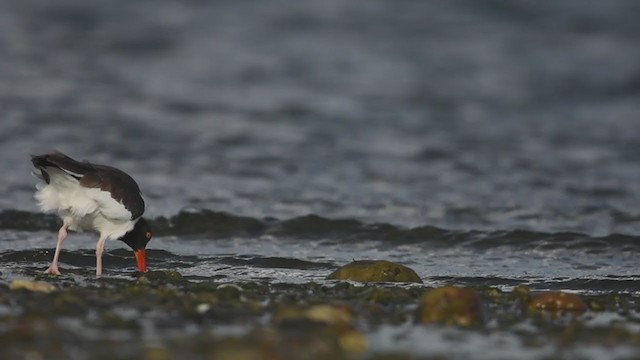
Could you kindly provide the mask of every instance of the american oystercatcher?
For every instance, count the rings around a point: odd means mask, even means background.
[[[67,230],[78,231],[97,231],[100,235],[96,247],[96,276],[102,276],[102,255],[104,251],[105,242],[110,239],[121,240],[134,250],[139,272],[146,272],[146,257],[145,248],[152,236],[150,227],[142,216],[146,205],[137,184],[127,173],[113,167],[77,161],[57,151],[44,155],[32,155],[32,162],[36,170],[34,174],[45,182],[37,185],[36,197],[43,212],[57,212],[63,222],[58,234],[57,243],[52,263],[45,273],[59,276],[58,259],[62,245],[67,235]]]

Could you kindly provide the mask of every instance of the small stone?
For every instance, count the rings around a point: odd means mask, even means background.
[[[367,348],[368,344],[365,336],[361,333],[357,331],[353,330],[354,331],[348,331],[344,333],[339,335],[338,341],[342,349],[348,352],[352,352],[357,353],[364,352]]]
[[[560,311],[564,310],[576,312],[583,312],[587,310],[587,305],[580,296],[574,294],[562,292],[545,292],[534,297],[529,306],[533,309],[553,311]]]
[[[52,284],[46,282],[40,281],[17,280],[11,281],[10,288],[12,290],[26,290],[35,292],[50,293],[58,289]]]
[[[495,288],[490,288],[485,291],[485,295],[490,298],[493,299],[500,299],[503,295],[503,294],[499,289]]]
[[[593,300],[589,302],[589,308],[593,311],[604,311],[606,308],[602,302],[595,300]]]
[[[170,353],[165,348],[161,347],[149,347],[144,350],[143,359],[144,360],[169,360],[172,358]]]
[[[272,318],[275,323],[283,323],[289,321],[294,321],[305,318],[305,313],[303,309],[297,306],[284,305],[286,306],[280,306],[274,313]]]
[[[419,312],[419,320],[423,323],[429,324],[434,323],[440,324],[455,325],[466,327],[474,325],[480,322],[480,312],[481,304],[479,295],[471,289],[452,286],[446,286],[427,291],[422,297]]]
[[[217,298],[221,301],[227,301],[231,302],[243,300],[242,293],[243,289],[239,286],[234,284],[220,284],[216,289],[215,293]]]
[[[210,310],[211,309],[211,305],[206,303],[201,303],[197,305],[196,310],[199,314],[203,314]]]
[[[522,299],[528,299],[530,296],[530,290],[528,286],[524,285],[518,285],[513,289],[513,293],[512,294],[516,297]]]
[[[183,279],[182,275],[176,271],[150,271],[143,273],[139,276],[137,281],[139,284],[143,284],[147,285],[152,284],[158,285],[175,284],[180,283]]]
[[[249,337],[251,339],[245,339],[229,338],[216,342],[210,357],[210,359],[225,360],[249,360],[272,359],[268,355],[268,351],[271,346],[268,341],[256,334]]]
[[[326,323],[332,325],[351,325],[353,321],[351,313],[348,307],[344,306],[334,306],[326,304],[319,304],[311,307],[305,311],[305,315],[308,319]]]

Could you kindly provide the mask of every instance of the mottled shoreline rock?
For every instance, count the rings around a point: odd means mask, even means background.
[[[33,292],[47,293],[47,294],[55,291],[58,289],[55,285],[42,281],[15,280],[13,280],[9,286],[11,290],[25,290]]]
[[[422,283],[422,281],[415,271],[403,265],[384,260],[364,260],[360,261],[355,261],[339,268],[328,276],[327,279],[336,280],[351,280],[361,282],[403,282]]]
[[[445,286],[427,291],[421,298],[418,318],[420,322],[427,324],[437,324],[456,325],[466,327],[472,326],[480,323],[481,317],[481,303],[479,294],[471,289],[452,286]]]
[[[533,298],[529,305],[532,309],[552,311],[570,311],[580,313],[587,310],[587,305],[581,297],[575,294],[556,291],[551,292],[546,292],[538,295]]]

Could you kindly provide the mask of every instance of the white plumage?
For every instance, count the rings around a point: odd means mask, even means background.
[[[131,214],[122,203],[112,198],[110,193],[96,188],[88,188],[81,186],[78,180],[63,170],[47,166],[46,170],[50,177],[50,184],[42,183],[37,185],[36,197],[43,212],[57,212],[71,231],[85,231],[96,230],[103,237],[110,239],[117,239],[134,228],[135,220],[130,220]]]

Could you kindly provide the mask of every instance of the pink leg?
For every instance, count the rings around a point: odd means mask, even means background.
[[[100,277],[102,274],[102,253],[103,255],[106,239],[106,237],[101,237],[98,242],[96,246],[96,277]]]
[[[67,224],[63,224],[58,233],[58,238],[56,247],[53,260],[50,266],[44,273],[54,275],[61,275],[61,274],[58,268],[58,260],[62,245],[67,235]]]

